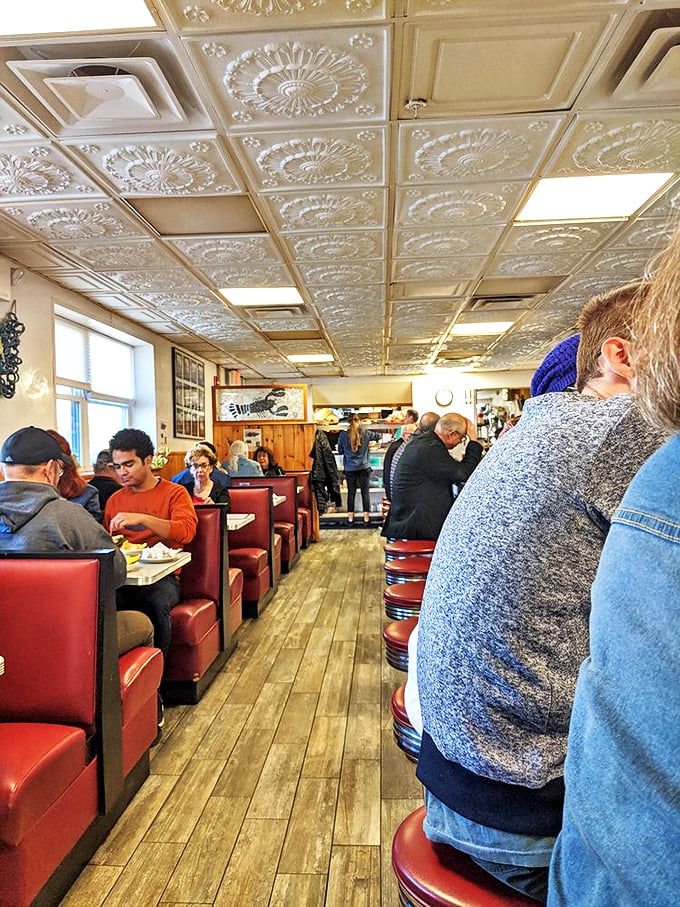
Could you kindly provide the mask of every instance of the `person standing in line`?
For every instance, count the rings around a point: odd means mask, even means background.
[[[358,414],[353,413],[349,420],[348,428],[340,433],[338,440],[338,452],[343,455],[344,471],[347,483],[347,519],[349,523],[353,523],[357,487],[361,493],[364,523],[369,523],[370,517],[370,505],[369,482],[370,473],[369,452],[369,443],[380,441],[380,435],[376,432],[365,429],[361,426]]]
[[[680,738],[680,229],[658,263],[647,298],[639,299],[632,318],[637,399],[650,425],[673,432],[671,438],[642,465],[615,512],[591,591],[590,654],[580,667],[567,745],[563,824],[550,864],[548,907],[675,907],[680,896],[680,771],[678,765]]]

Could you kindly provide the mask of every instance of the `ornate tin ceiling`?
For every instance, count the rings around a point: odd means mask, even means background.
[[[434,363],[489,369],[533,366],[554,342],[572,331],[578,311],[590,295],[643,275],[667,240],[680,208],[680,184],[674,179],[627,221],[514,225],[517,212],[537,177],[558,175],[666,171],[680,176],[680,4],[651,0],[565,0],[561,3],[519,0],[153,0],[158,28],[136,33],[10,37],[0,45],[0,253],[249,378],[281,379],[318,375],[410,374]],[[224,287],[294,285],[299,286],[305,305],[282,311],[232,308],[216,291]],[[450,336],[454,323],[513,321],[502,335]],[[288,353],[333,353],[330,365],[292,366]]]

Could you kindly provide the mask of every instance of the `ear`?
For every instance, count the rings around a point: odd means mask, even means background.
[[[154,456],[150,455],[146,457],[145,456],[143,463],[146,466],[150,466],[152,462]]]
[[[619,337],[614,336],[606,339],[602,345],[601,350],[601,354],[604,360],[603,367],[623,379],[629,383],[633,381],[635,374],[630,357],[629,341]]]

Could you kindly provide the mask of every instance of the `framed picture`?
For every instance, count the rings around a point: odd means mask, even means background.
[[[199,440],[205,437],[205,375],[203,363],[178,348],[172,348],[174,436]]]
[[[214,406],[215,422],[302,422],[306,421],[307,399],[307,385],[224,386],[214,388]]]

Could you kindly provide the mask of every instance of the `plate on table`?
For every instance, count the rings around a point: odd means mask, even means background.
[[[177,552],[161,557],[150,557],[143,554],[140,559],[141,562],[147,564],[160,564],[172,562],[176,560],[181,552]]]

